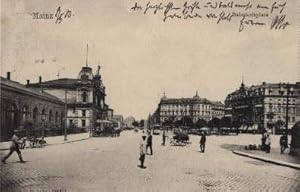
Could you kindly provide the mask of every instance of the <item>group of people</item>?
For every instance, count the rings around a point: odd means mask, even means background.
[[[142,168],[146,168],[144,165],[145,160],[146,156],[147,153],[148,155],[148,148],[150,149],[150,153],[149,155],[153,155],[152,140],[152,135],[150,131],[148,131],[148,136],[144,135],[142,136],[142,140],[140,143],[140,158],[139,156],[140,166]],[[203,154],[205,151],[206,135],[203,131],[201,134],[200,143],[199,141],[200,146],[200,150]],[[165,146],[166,139],[168,136],[166,135],[166,131],[164,130],[162,134],[162,146]]]
[[[263,133],[262,137],[261,141],[262,139],[262,150],[266,152],[266,153],[270,153],[271,147],[271,139],[270,135],[266,132],[264,133]],[[288,147],[288,137],[286,133],[284,133],[280,138],[279,142],[280,146],[280,151],[282,155],[284,152]]]

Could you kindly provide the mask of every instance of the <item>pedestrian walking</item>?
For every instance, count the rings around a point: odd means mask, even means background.
[[[145,158],[146,152],[146,143],[145,139],[146,141],[146,136],[142,136],[142,140],[140,144],[140,157],[139,159],[141,164],[140,165],[141,168],[146,168],[144,165]]]
[[[21,144],[21,140],[20,142],[18,135],[18,130],[14,130],[14,135],[13,135],[11,140],[12,142],[10,146],[10,150],[8,154],[2,159],[2,161],[5,165],[7,159],[11,156],[15,150],[18,155],[21,163],[24,163],[25,162],[22,157],[19,145]]]
[[[265,146],[266,148],[266,153],[270,153],[271,145],[271,139],[269,135],[270,134],[266,134]]]
[[[165,130],[163,130],[162,139],[162,145],[164,146],[165,145],[166,137],[167,137],[166,134]]]
[[[281,153],[282,155],[287,147],[288,149],[288,141],[287,134],[283,134],[280,138]]]
[[[206,136],[206,135],[203,131],[201,134],[200,145],[200,149],[203,154],[205,151]]]
[[[150,154],[153,155],[152,142],[152,136],[151,132],[148,132],[147,142],[146,151],[148,155],[148,148],[150,148]]]

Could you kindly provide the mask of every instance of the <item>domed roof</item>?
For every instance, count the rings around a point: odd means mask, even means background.
[[[162,98],[160,99],[163,100],[167,100],[167,98],[165,94],[165,91],[164,94]]]
[[[196,95],[192,98],[195,99],[200,99],[199,94],[198,96],[198,91],[196,91]]]
[[[78,79],[83,79],[92,80],[93,78],[92,68],[85,66],[87,67],[82,67],[81,71],[79,72]]]

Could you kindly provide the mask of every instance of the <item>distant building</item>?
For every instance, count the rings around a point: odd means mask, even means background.
[[[213,101],[211,102],[212,118],[216,118],[220,119],[224,117],[225,115],[225,107],[224,103],[223,103],[219,101],[215,102]]]
[[[165,94],[161,99],[156,110],[153,115],[153,117],[157,123],[163,123],[167,121],[175,121],[180,120],[184,117],[190,117],[194,123],[201,119],[208,121],[215,117],[220,118],[224,117],[224,105],[220,102],[212,102],[204,98],[199,97],[198,92],[194,97],[190,98],[167,98]]]
[[[225,104],[225,108],[226,114],[224,116],[231,117],[232,121],[241,124],[255,124],[261,129],[267,128],[272,130],[275,126],[275,123],[279,120],[286,122],[286,106],[288,101],[288,127],[291,128],[299,119],[299,112],[297,112],[299,109],[299,82],[296,84],[274,83],[266,83],[264,82],[260,85],[254,85],[247,87],[242,83],[239,89],[231,93],[226,97]],[[288,100],[286,99],[288,94]]]
[[[5,140],[9,139],[12,135],[14,130],[16,129],[29,132],[30,131],[35,132],[40,135],[43,128],[46,131],[57,132],[61,132],[64,127],[64,102],[58,98],[52,95],[45,92],[41,89],[34,89],[26,88],[26,86],[19,83],[10,79],[10,72],[7,72],[7,78],[1,77],[0,85],[1,93],[0,95],[1,99],[1,140]],[[25,126],[31,124],[32,130],[27,130],[30,128]]]
[[[115,122],[119,123],[120,127],[123,127],[124,125],[124,120],[122,115],[113,115],[112,120]]]
[[[111,120],[113,115],[113,111],[105,102],[105,97],[106,95],[105,90],[100,73],[100,68],[99,66],[95,76],[92,71],[92,68],[86,66],[81,69],[76,79],[68,78],[64,78],[42,82],[32,84],[28,83],[27,87],[38,89],[42,89],[44,92],[48,93],[57,97],[62,101],[66,103],[67,107],[67,124],[68,128],[75,129],[83,129],[87,130],[95,126],[95,122],[98,120]]]
[[[135,118],[131,116],[124,119],[124,125],[127,127],[132,127],[132,124],[135,120]]]

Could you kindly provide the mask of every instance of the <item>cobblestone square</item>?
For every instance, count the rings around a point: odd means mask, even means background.
[[[27,163],[19,164],[16,153],[9,159],[7,164],[1,165],[1,190],[6,191],[299,191],[300,174],[298,170],[266,163],[233,154],[230,150],[226,149],[224,145],[244,144],[259,141],[260,135],[218,136],[207,136],[207,148],[205,153],[199,153],[199,136],[190,135],[191,144],[186,146],[161,146],[161,135],[154,136],[153,141],[154,156],[147,155],[145,163],[146,169],[138,168],[139,144],[142,133],[136,133],[132,131],[124,131],[120,137],[112,138],[108,137],[98,138],[93,138],[77,142],[50,146],[42,148],[26,149],[22,151],[24,157]],[[7,152],[2,150],[1,155]]]

